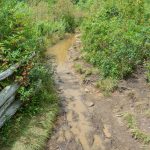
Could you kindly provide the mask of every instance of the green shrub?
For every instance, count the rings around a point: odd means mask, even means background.
[[[60,0],[56,1],[53,5],[51,5],[50,11],[51,15],[54,20],[54,21],[61,22],[62,22],[64,26],[65,32],[74,32],[76,26],[75,17],[75,10],[76,10],[74,5],[73,4],[71,0]]]
[[[52,72],[50,69],[50,66],[48,66],[45,64],[40,62],[36,62],[38,63],[35,63],[33,68],[31,70],[29,74],[29,82],[30,84],[26,87],[22,87],[19,91],[20,96],[22,101],[24,101],[31,109],[29,113],[30,114],[32,114],[32,110],[33,110],[35,114],[35,111],[37,111],[37,114],[39,110],[36,108],[39,108],[40,109],[38,105],[42,102],[40,101],[51,101],[52,104],[53,102],[50,97],[51,97],[51,91],[53,91],[53,87]],[[32,101],[31,103],[29,102]],[[34,105],[31,105],[32,104]],[[29,108],[28,109],[29,111]]]
[[[19,2],[15,0],[11,1],[5,0],[7,1],[2,1],[1,7],[0,18],[0,24],[1,22],[0,31],[0,71],[2,71],[6,69],[10,66],[22,60],[26,60],[33,52],[36,52],[37,57],[39,55],[39,51],[43,50],[44,44],[42,39],[44,39],[48,33],[47,29],[48,24],[45,23],[43,26],[33,21],[32,14],[29,7],[26,3],[22,2]],[[15,74],[13,80],[18,81],[22,84],[22,86],[19,91],[21,101],[27,101],[32,93],[34,91],[29,82],[28,75],[29,70],[28,67],[31,68],[34,66],[35,59],[34,61],[33,59],[31,64],[25,64],[18,69]],[[10,84],[13,81],[9,79],[6,85]],[[31,84],[34,81],[30,80]],[[50,28],[49,31],[51,30]],[[44,75],[43,78],[44,80]]]
[[[97,82],[96,87],[105,92],[106,95],[107,93],[107,95],[111,92],[113,92],[117,87],[117,83],[118,85],[117,80],[109,78],[105,78],[107,79],[102,79]]]
[[[0,64],[1,62],[0,70],[3,70],[7,68],[11,65],[22,60],[27,58],[34,51],[40,50],[39,49],[39,36],[40,36],[36,26],[37,25],[32,22],[31,14],[28,6],[24,3],[23,2],[11,1],[6,0],[6,1],[1,4],[0,19],[0,25],[1,23],[0,30]]]
[[[92,63],[98,67],[101,71],[104,77],[121,78],[125,77],[132,73],[134,69],[136,69],[137,65],[142,64],[144,60],[150,57],[149,45],[150,39],[149,40],[150,29],[147,21],[145,17],[146,13],[144,10],[144,1],[135,1],[137,2],[131,0],[129,3],[126,1],[117,2],[116,4],[108,0],[104,4],[102,3],[101,7],[88,18],[84,22],[82,26],[83,35],[82,38],[83,44],[83,48],[87,53],[87,59]],[[125,7],[129,5],[131,7]]]
[[[81,8],[84,9],[88,9],[92,6],[91,5],[95,3],[95,0],[79,0],[75,3]]]

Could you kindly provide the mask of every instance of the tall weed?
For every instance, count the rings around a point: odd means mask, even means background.
[[[83,36],[82,35],[83,44],[83,48],[87,53],[87,59],[92,63],[98,67],[101,71],[104,77],[123,78],[131,74],[136,67],[140,64],[143,64],[144,60],[150,57],[150,50],[148,45],[150,41],[149,36],[150,35],[149,20],[145,17],[147,17],[147,13],[144,8],[145,4],[144,0],[136,1],[131,0],[129,1],[125,1],[121,0],[116,2],[112,2],[111,0],[104,1],[100,1],[102,2],[98,9],[87,18],[85,20],[82,26]]]

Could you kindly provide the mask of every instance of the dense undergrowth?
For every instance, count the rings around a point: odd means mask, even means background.
[[[5,1],[1,2],[0,22],[1,23],[0,30],[0,64],[1,62],[0,70],[4,70],[8,68],[11,65],[22,60],[23,59],[25,59],[35,51],[39,50],[39,33],[37,29],[37,26],[30,20],[32,19],[30,14],[31,14],[29,9],[27,5],[24,3],[19,3],[16,1]]]
[[[38,60],[39,61],[34,63],[34,68],[30,70],[29,76],[29,80],[30,82],[29,86],[25,87],[22,86],[20,90],[22,97],[18,96],[22,99],[21,100],[25,101],[22,107],[13,118],[7,121],[7,122],[0,131],[0,146],[2,150],[5,149],[10,150],[8,149],[15,150],[23,150],[27,149],[30,150],[39,149],[43,148],[53,126],[53,122],[55,121],[58,111],[58,97],[56,93],[55,88],[53,83],[52,72],[49,66]]]
[[[131,0],[129,1],[125,0],[115,1],[108,0],[106,1],[95,1],[93,6],[91,9],[89,16],[85,18],[82,27],[83,34],[82,38],[83,44],[83,48],[86,53],[86,59],[99,68],[101,73],[104,78],[109,77],[116,79],[121,79],[126,77],[130,75],[139,65],[143,65],[146,61],[148,71],[147,75],[149,79],[149,69],[150,47],[150,29],[149,25],[150,21],[148,7],[149,9],[149,3],[145,0],[135,1]]]

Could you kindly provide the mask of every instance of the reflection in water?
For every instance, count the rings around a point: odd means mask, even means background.
[[[72,45],[75,39],[74,35],[70,35],[72,36],[69,36],[69,38],[62,40],[52,47],[48,48],[47,52],[48,56],[50,53],[50,55],[54,55],[56,58],[56,62],[59,66],[60,65],[64,64],[67,59],[67,56],[68,50]]]

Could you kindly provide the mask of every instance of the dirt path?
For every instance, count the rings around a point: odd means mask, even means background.
[[[60,42],[60,44],[55,46],[48,50],[47,54],[53,54],[57,56],[56,60],[57,64],[56,71],[56,83],[58,87],[61,100],[61,109],[60,116],[58,120],[52,136],[49,140],[47,146],[47,150],[148,150],[142,143],[138,142],[134,139],[128,131],[126,127],[118,116],[119,113],[118,108],[121,105],[118,105],[118,100],[117,98],[121,95],[114,94],[111,99],[105,97],[99,92],[90,84],[84,85],[79,75],[74,71],[73,66],[73,62],[72,57],[76,56],[75,51],[76,47],[80,44],[79,35],[77,35],[75,39],[73,36],[67,40]],[[69,53],[70,55],[68,55],[67,51],[74,41],[75,44],[70,48]],[[70,59],[66,57],[70,56]]]

